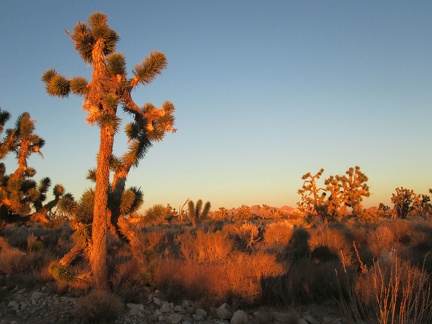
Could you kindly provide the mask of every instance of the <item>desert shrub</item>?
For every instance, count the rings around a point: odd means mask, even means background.
[[[250,206],[244,205],[243,205],[239,208],[238,208],[237,212],[234,216],[234,218],[244,220],[251,219],[254,215]]]
[[[270,224],[265,227],[264,235],[264,242],[269,245],[278,244],[283,245],[287,245],[290,240],[294,230],[294,226],[290,222],[286,221],[275,222]]]
[[[249,255],[238,253],[234,253],[225,258],[225,262],[215,264],[207,263],[187,262],[186,260],[174,259],[167,259],[161,260],[155,273],[155,280],[156,284],[168,298],[177,300],[186,299],[200,300],[208,305],[213,305],[223,302],[228,302],[232,305],[242,303],[251,304],[259,301],[261,297],[261,292],[260,279],[263,277],[282,275],[283,271],[282,266],[277,262],[275,256],[262,253],[253,253]]]
[[[44,261],[44,255],[40,253],[29,252],[27,253],[17,248],[10,246],[6,239],[0,236],[0,272],[7,275],[11,275],[24,272],[30,272],[34,270],[40,270],[42,265]]]
[[[110,278],[112,285],[113,293],[121,297],[125,302],[134,303],[139,302],[145,289],[145,280],[143,280],[141,273],[135,260],[129,260],[120,263],[115,267],[115,271]]]
[[[341,285],[345,287],[348,293],[346,297],[341,296],[340,302],[341,308],[346,318],[353,323],[363,322],[374,323],[430,323],[432,319],[432,312],[431,308],[432,304],[431,287],[429,277],[424,268],[420,269],[411,265],[409,262],[399,257],[397,253],[394,251],[382,255],[371,268],[363,267],[363,271],[360,273],[355,281],[345,279]]]
[[[121,300],[118,296],[102,291],[94,290],[86,296],[78,298],[75,307],[76,315],[84,320],[89,323],[113,323],[118,315],[123,311],[123,304]]]
[[[321,262],[317,263],[309,258],[305,257],[292,262],[287,273],[277,276],[262,277],[261,282],[263,303],[268,304],[274,304],[289,305],[302,303],[323,302],[329,299],[333,299],[339,296],[338,281],[335,269],[342,269],[342,264],[337,260],[332,260],[325,262]]]
[[[158,265],[157,271],[155,273],[155,284],[169,300],[178,301],[186,299],[190,299],[195,301],[199,300],[206,304],[211,305],[218,302],[224,301],[225,295],[220,283],[224,280],[224,270],[222,265],[200,264],[178,259],[163,259]]]
[[[147,210],[144,215],[144,222],[150,224],[158,224],[166,222],[167,217],[169,216],[168,213],[166,206],[165,206],[161,204],[156,204]]]
[[[256,225],[251,222],[246,222],[238,227],[234,227],[235,231],[235,236],[236,241],[240,244],[240,247],[243,251],[248,250],[253,250],[255,244],[256,244],[262,239],[261,232],[261,225]]]
[[[369,249],[375,258],[379,257],[383,251],[389,251],[395,247],[396,240],[394,234],[392,230],[389,226],[383,225],[377,227],[374,231],[369,232],[369,240],[368,245]]]
[[[313,249],[318,246],[328,246],[330,250],[336,253],[341,250],[343,251],[347,250],[350,251],[352,246],[352,241],[348,241],[344,229],[338,226],[322,226],[312,231],[311,232],[311,237],[309,242],[311,249]]]
[[[213,233],[208,233],[201,229],[198,229],[194,235],[193,232],[188,232],[178,235],[176,240],[182,255],[188,262],[217,264],[225,262],[227,257],[233,249],[232,241],[230,240],[225,232],[220,231]]]
[[[231,301],[234,303],[242,303],[251,304],[259,302],[262,297],[261,279],[264,278],[281,276],[285,271],[282,264],[278,262],[276,256],[261,252],[260,252],[250,254],[236,253],[235,256],[229,259],[226,265],[226,276],[224,281],[219,283],[233,300]]]

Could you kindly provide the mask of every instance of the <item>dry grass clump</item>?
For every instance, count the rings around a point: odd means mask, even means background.
[[[345,278],[341,286],[347,293],[345,296],[341,294],[340,303],[341,309],[348,320],[352,323],[366,322],[371,323],[430,323],[432,320],[432,301],[430,277],[423,268],[419,269],[398,256],[397,252],[393,251],[383,255],[369,268],[362,266],[363,272],[354,280]],[[347,270],[345,267],[345,275]]]
[[[180,251],[185,260],[189,262],[201,263],[218,264],[226,262],[227,257],[233,250],[233,244],[226,232],[220,231],[214,233],[206,232],[202,229],[198,229],[195,233],[191,231],[184,233],[178,235],[176,239]]]
[[[23,251],[17,248],[10,246],[8,242],[4,237],[0,237],[0,273],[7,275],[13,275],[26,272],[26,273],[30,273],[40,271],[43,266],[46,262],[48,256],[42,253],[40,249],[39,244],[37,244],[37,251],[32,251],[33,247],[31,245],[28,252]],[[34,240],[31,236],[30,241]]]
[[[123,303],[118,296],[102,291],[94,290],[86,296],[78,298],[76,303],[75,310],[77,316],[81,318],[87,323],[113,323],[118,316],[122,312],[124,308]]]

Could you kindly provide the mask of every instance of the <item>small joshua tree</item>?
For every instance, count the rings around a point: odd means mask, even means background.
[[[26,112],[18,117],[15,128],[6,129],[5,136],[0,145],[0,159],[3,159],[9,153],[15,153],[18,165],[16,170],[10,175],[6,175],[6,168],[4,164],[0,162],[0,213],[2,219],[15,215],[22,216],[29,216],[33,210],[37,210],[30,219],[37,221],[48,222],[46,217],[48,212],[55,207],[58,199],[51,202],[45,205],[42,204],[46,199],[46,194],[51,184],[51,180],[47,177],[42,179],[38,184],[32,179],[36,173],[35,169],[28,166],[27,162],[31,154],[36,153],[43,156],[40,150],[46,142],[34,132],[35,128],[35,121],[31,119],[30,114]],[[0,110],[0,134],[2,133],[6,122],[10,117],[9,113]],[[63,188],[60,184],[55,188]],[[60,197],[63,193],[64,189],[59,195]]]
[[[297,191],[301,196],[301,202],[297,203],[300,210],[308,214],[319,214],[321,209],[322,209],[324,196],[325,198],[324,188],[318,188],[316,181],[320,178],[324,171],[322,167],[314,176],[309,172],[302,176],[303,184],[302,188]]]
[[[397,193],[393,193],[391,200],[394,204],[393,213],[393,218],[400,218],[405,219],[411,212],[415,210],[415,202],[418,198],[418,197],[413,190],[408,189],[401,187],[395,189]]]
[[[207,218],[208,215],[211,208],[211,206],[210,202],[206,202],[203,209],[203,202],[200,198],[195,205],[193,201],[189,199],[188,206],[188,216],[193,226],[196,227],[198,223]]]

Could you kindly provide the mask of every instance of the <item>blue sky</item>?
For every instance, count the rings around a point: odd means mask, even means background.
[[[175,103],[177,133],[167,135],[164,141],[154,145],[138,168],[131,172],[127,185],[141,187],[145,195],[144,210],[159,202],[178,208],[186,199],[210,201],[214,209],[237,207],[243,205],[266,204],[277,207],[296,204],[304,173],[325,168],[324,177],[344,173],[349,167],[359,165],[368,178],[372,196],[364,201],[366,206],[388,203],[395,188],[402,186],[424,194],[432,187],[431,119],[432,115],[432,1],[135,1],[4,1],[0,5],[0,107],[12,113],[11,128],[20,112],[28,111],[37,120],[36,133],[45,138],[44,159],[34,155],[28,163],[37,169],[36,180],[49,175],[54,183],[61,183],[78,198],[92,184],[85,180],[87,170],[95,166],[95,158],[98,147],[98,128],[86,125],[81,98],[72,96],[66,99],[48,97],[40,78],[46,69],[52,68],[69,77],[81,75],[90,78],[91,70],[79,57],[65,31],[72,30],[78,20],[84,22],[91,13],[98,11],[108,14],[110,25],[121,37],[117,50],[126,56],[129,71],[152,50],[164,51],[169,61],[167,70],[149,86],[134,91],[134,99],[140,106],[147,102],[160,106],[165,99]],[[115,150],[119,155],[126,149],[126,141],[121,132],[116,140]],[[13,158],[7,158],[6,163],[9,172],[15,169]]]

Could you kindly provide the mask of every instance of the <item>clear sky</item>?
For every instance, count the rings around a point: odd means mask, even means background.
[[[72,30],[78,20],[85,22],[91,13],[98,11],[108,14],[109,24],[121,37],[117,50],[126,56],[129,73],[152,49],[164,52],[169,60],[168,68],[148,87],[139,87],[134,93],[134,99],[140,106],[147,102],[160,106],[165,99],[175,103],[177,133],[167,135],[163,142],[156,143],[136,170],[131,172],[127,185],[141,187],[145,195],[144,210],[157,203],[169,203],[177,209],[186,199],[211,201],[213,208],[263,204],[279,207],[286,205],[295,206],[304,173],[325,168],[324,177],[344,173],[349,167],[358,165],[369,178],[371,197],[364,200],[367,207],[383,202],[390,205],[390,197],[395,188],[402,186],[424,194],[432,187],[432,108],[432,1],[255,1],[251,0],[223,1],[23,1],[3,0],[0,4],[0,107],[13,115],[6,127],[12,127],[19,114],[27,110],[36,121],[36,133],[46,140],[43,159],[35,155],[28,163],[37,170],[36,180],[48,176],[56,183],[62,183],[77,199],[91,184],[85,178],[88,169],[94,167],[98,143],[98,128],[86,125],[81,98],[72,95],[66,99],[48,97],[40,78],[46,69],[52,68],[69,77],[81,75],[89,78],[92,70],[82,62],[65,30]],[[126,148],[125,136],[116,137],[115,150],[120,155]],[[6,160],[8,173],[15,169],[13,158]]]

